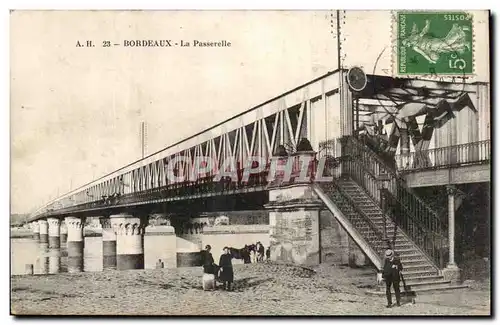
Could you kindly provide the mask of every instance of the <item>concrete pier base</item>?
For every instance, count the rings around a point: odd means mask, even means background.
[[[110,215],[111,224],[116,233],[116,268],[119,270],[140,269],[144,269],[144,230],[146,225],[145,218],[135,217],[128,214]]]
[[[116,270],[117,263],[116,250],[116,241],[103,241],[103,270]]]
[[[39,225],[38,221],[35,221],[31,223],[31,228],[33,232],[33,237],[31,238],[37,242],[39,242],[40,238],[40,234]]]
[[[47,256],[41,256],[39,260],[39,273],[42,274],[48,274],[49,272],[49,257]]]
[[[461,269],[455,264],[451,265],[451,264],[444,269],[442,269],[442,274],[444,278],[444,280],[449,281],[453,284],[457,284],[461,283]]]
[[[48,244],[48,224],[47,220],[40,219],[38,222],[39,223],[40,237],[40,243],[44,244]]]
[[[60,220],[57,218],[49,218],[47,219],[48,225],[48,238],[49,248],[53,248],[56,249],[60,248]]]
[[[161,218],[152,219],[150,216],[150,225],[145,228],[145,236],[147,236],[147,240],[144,245],[145,257],[145,265],[150,265],[152,268],[160,259],[164,268],[177,268],[177,262],[176,252],[177,244],[177,240],[174,227],[171,226],[170,223],[166,217],[162,216]],[[151,220],[159,221],[160,222],[151,222]]]
[[[319,212],[322,202],[316,197],[309,184],[297,184],[283,187],[271,188],[269,194],[270,199],[266,207],[269,211],[270,233],[271,260],[279,262],[307,265],[316,265],[320,263]]]
[[[66,225],[64,221],[62,221],[60,227],[60,247],[62,248],[66,247],[67,239],[67,233],[68,233]]]
[[[84,223],[83,218],[77,217],[66,217],[65,220],[68,232],[67,243],[67,267],[69,273],[73,273],[82,272],[84,265],[83,261],[84,255],[83,227]]]
[[[103,270],[116,270],[117,263],[116,250],[116,234],[113,228],[109,217],[100,217],[100,221],[102,229],[102,238],[103,260]]]
[[[67,267],[69,273],[73,273],[82,272],[84,267],[83,258],[83,253],[84,245],[83,241],[67,241],[67,250],[68,254],[67,259]]]
[[[39,243],[38,248],[37,268],[39,274],[48,274],[49,272],[49,264],[48,247],[48,243]]]
[[[49,249],[48,257],[49,263],[49,273],[51,274],[55,274],[60,273],[61,267],[61,253],[59,248],[51,248],[53,249]]]

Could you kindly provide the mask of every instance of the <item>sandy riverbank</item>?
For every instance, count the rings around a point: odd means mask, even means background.
[[[235,266],[235,288],[233,292],[218,290],[210,292],[201,290],[201,278],[202,272],[200,268],[189,268],[104,272],[11,277],[11,312],[16,314],[85,315],[354,315],[485,315],[489,314],[489,291],[469,289],[418,297],[416,305],[407,305],[397,308],[385,309],[385,298],[366,296],[365,289],[373,284],[373,271],[367,270],[320,266],[315,274],[297,267],[256,264]]]

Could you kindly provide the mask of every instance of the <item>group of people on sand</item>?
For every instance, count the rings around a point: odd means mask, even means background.
[[[270,260],[270,247],[268,247],[266,251],[260,240],[255,244],[249,245],[245,245],[245,246],[241,251],[242,258],[244,262],[244,264],[257,263],[264,262],[264,260]]]
[[[270,258],[270,248],[268,248],[266,252],[261,242],[257,242],[256,244],[248,245],[241,249],[236,250],[230,247],[224,247],[222,255],[220,257],[218,265],[216,264],[211,252],[211,246],[206,244],[204,252],[202,250],[202,265],[204,274],[214,275],[214,281],[218,281],[223,283],[223,289],[226,290],[231,291],[234,278],[234,273],[232,263],[233,258],[243,259],[244,263],[247,264],[252,262],[256,263],[264,262],[264,255],[268,261]]]
[[[216,280],[223,283],[223,289],[228,291],[232,291],[232,285],[234,278],[234,274],[232,264],[232,257],[228,247],[223,247],[223,253],[220,257],[218,266],[215,262],[213,257],[211,253],[211,246],[207,244],[203,253],[203,270],[205,274],[213,274]]]
[[[204,274],[209,274],[214,275],[214,281],[218,281],[223,283],[223,290],[232,291],[232,286],[234,279],[234,273],[232,263],[233,257],[230,250],[227,246],[223,248],[223,253],[220,257],[218,265],[216,264],[211,252],[211,246],[207,244],[203,253],[203,270]],[[399,286],[402,276],[403,267],[399,258],[389,246],[386,251],[383,268],[381,272],[379,282],[384,278],[386,286],[387,308],[393,307],[392,302],[391,287],[393,287],[396,295],[396,305],[400,306],[401,295]],[[264,246],[259,242],[257,242],[255,249],[257,255],[256,259],[258,263],[264,261]],[[269,255],[270,249],[268,248],[266,252],[266,259],[269,259]],[[246,244],[245,248],[249,247]]]

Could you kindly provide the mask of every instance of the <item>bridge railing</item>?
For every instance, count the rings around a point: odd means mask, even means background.
[[[233,179],[230,177],[223,177],[219,179],[214,175],[200,177],[195,181],[187,181],[177,182],[162,186],[149,189],[137,190],[131,193],[116,193],[113,195],[107,195],[89,202],[85,202],[52,209],[46,212],[49,214],[56,213],[63,213],[89,209],[104,208],[123,205],[133,204],[138,202],[162,200],[166,198],[197,197],[210,193],[218,195],[238,191],[249,189],[262,188],[268,186],[283,186],[295,183],[310,183],[314,180],[317,163],[315,151],[307,152],[295,153],[289,156],[279,157],[273,157],[272,160],[277,160],[277,164],[283,169],[289,161],[292,165],[290,177],[284,178],[285,172],[277,168],[270,182],[268,179],[272,163],[268,161],[262,171],[249,173],[245,177],[245,168],[241,168],[237,167],[236,173],[237,177]],[[304,166],[304,161],[308,161],[308,165]],[[252,169],[258,166],[252,165]]]
[[[490,139],[489,140],[481,141],[445,147],[437,148],[415,152],[397,155],[395,157],[398,170],[403,171],[414,171],[432,168],[443,168],[463,165],[485,163],[490,161],[491,149]]]

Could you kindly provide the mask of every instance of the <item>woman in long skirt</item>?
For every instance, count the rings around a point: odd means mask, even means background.
[[[211,290],[215,289],[216,282],[217,266],[214,262],[213,257],[211,253],[211,246],[206,244],[205,251],[201,252],[203,253],[203,269],[204,273],[202,278],[203,288],[205,290]]]
[[[216,270],[217,266],[214,262],[214,259],[211,253],[211,247],[210,245],[206,245],[205,249],[206,250],[202,252],[203,260],[203,267],[204,273],[211,274],[217,274]]]
[[[219,278],[222,283],[223,281],[224,289],[229,291],[231,290],[231,286],[234,279],[234,275],[233,270],[232,263],[231,261],[232,257],[229,251],[228,247],[224,247],[223,252],[223,253],[220,257],[219,268],[220,266],[220,274]]]

